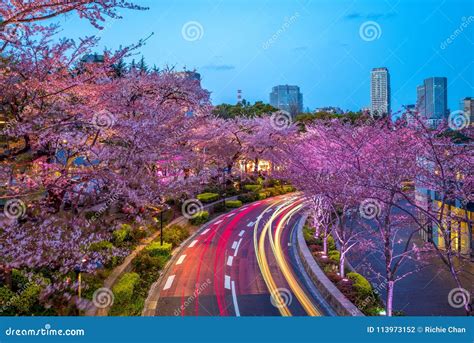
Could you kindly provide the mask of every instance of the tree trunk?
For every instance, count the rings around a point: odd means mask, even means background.
[[[394,281],[388,281],[387,290],[386,312],[387,317],[388,316],[392,316],[393,314],[393,297],[394,285]]]
[[[345,272],[344,268],[345,262],[345,252],[344,254],[341,250],[340,256],[339,267],[340,275],[343,279],[345,276]]]
[[[328,235],[326,234],[324,234],[323,239],[323,252],[326,256],[328,252],[328,245],[327,241],[328,239]]]

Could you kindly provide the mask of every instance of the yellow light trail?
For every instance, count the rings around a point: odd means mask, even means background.
[[[275,239],[272,238],[271,231],[268,231],[270,242],[271,240],[272,249],[280,269],[282,272],[291,289],[306,312],[310,316],[322,316],[321,312],[316,308],[298,282],[294,274],[289,266],[284,254],[281,244],[281,235],[283,227],[288,223],[294,213],[298,212],[305,204],[299,204],[284,215],[280,222],[278,224],[275,233]],[[288,209],[291,205],[287,207]]]
[[[270,206],[258,217],[254,227],[254,247],[258,263],[264,280],[272,296],[278,297],[277,301],[279,305],[277,307],[280,312],[282,316],[290,316],[292,315],[286,303],[282,299],[277,286],[271,274],[267,259],[266,260],[265,245],[265,239],[266,233],[276,215],[280,212],[279,208],[273,213],[269,221],[266,222],[263,229],[259,240],[258,237],[258,227],[261,219],[265,213],[269,211],[272,207]]]

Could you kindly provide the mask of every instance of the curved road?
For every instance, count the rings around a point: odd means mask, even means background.
[[[298,260],[292,248],[292,231],[301,217],[304,207],[304,200],[294,195],[283,195],[247,205],[220,216],[206,225],[173,259],[157,287],[159,294],[156,315],[167,316],[308,316],[330,315],[331,311],[307,277],[301,273],[301,268],[297,268]]]

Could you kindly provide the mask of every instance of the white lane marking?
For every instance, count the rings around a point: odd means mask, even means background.
[[[234,307],[237,318],[238,317],[240,316],[240,313],[238,305],[236,293],[235,286],[235,282],[233,281],[231,282],[232,286],[232,295]]]
[[[235,249],[234,256],[236,256],[240,245],[242,240],[242,237],[238,242],[238,243]]]
[[[247,227],[251,227],[255,225],[255,222],[249,222],[251,223],[247,224]]]
[[[209,227],[208,229],[205,229],[201,234],[201,235],[205,235],[206,233],[210,231]]]
[[[230,276],[226,275],[225,276],[225,281],[224,285],[226,289],[231,289],[231,281]]]
[[[237,246],[238,242],[236,241],[234,241],[232,245],[232,249],[235,249]]]
[[[242,207],[239,211],[239,212],[243,211],[248,207]]]
[[[185,259],[186,255],[181,255],[176,263],[176,265],[180,265],[183,261]]]
[[[232,266],[233,260],[233,256],[228,256],[227,263],[228,266]]]
[[[226,216],[228,218],[233,216],[234,215],[236,214],[234,213],[230,213],[230,214]]]
[[[193,240],[189,246],[190,247],[194,247],[198,241],[199,240]]]
[[[171,286],[174,280],[175,276],[176,275],[172,275],[170,276],[169,276],[164,286],[163,290],[169,289]]]
[[[242,237],[245,232],[245,230],[241,230],[239,234],[239,237]]]
[[[218,224],[222,222],[222,220],[220,220],[216,222],[213,224]]]

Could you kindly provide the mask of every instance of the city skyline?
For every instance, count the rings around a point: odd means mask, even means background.
[[[449,83],[448,107],[457,110],[461,99],[472,95],[473,87],[467,76],[474,72],[472,60],[465,52],[472,43],[473,18],[466,16],[465,9],[473,6],[468,1],[458,0],[456,6],[428,2],[409,4],[392,1],[377,3],[340,1],[336,4],[327,1],[307,2],[281,1],[276,7],[264,2],[252,7],[245,1],[229,1],[224,5],[211,5],[205,2],[167,4],[145,1],[138,2],[151,8],[144,12],[125,11],[121,20],[107,19],[98,50],[136,43],[137,37],[144,38],[155,32],[137,52],[136,61],[143,55],[149,65],[163,66],[169,64],[179,70],[185,67],[189,70],[196,69],[202,76],[202,86],[209,90],[214,104],[237,102],[236,91],[241,88],[243,98],[251,102],[267,100],[272,87],[281,84],[298,85],[305,96],[305,107],[314,108],[335,105],[346,110],[356,110],[370,106],[370,80],[367,76],[373,67],[385,65],[392,73],[392,109],[397,112],[402,105],[416,103],[416,86],[426,78],[433,76],[447,76]],[[74,14],[62,20],[67,23],[59,35],[74,37],[97,34],[97,30],[80,21]],[[378,33],[374,38],[361,35],[366,24],[375,23],[373,27]],[[166,15],[170,10],[176,14],[171,18]],[[415,21],[417,25],[405,25]],[[173,11],[179,5],[179,11]]]

